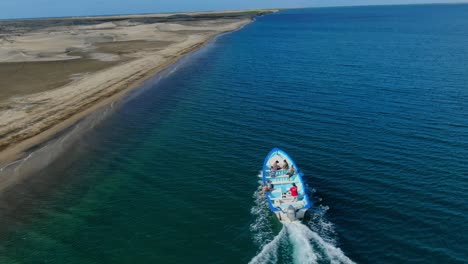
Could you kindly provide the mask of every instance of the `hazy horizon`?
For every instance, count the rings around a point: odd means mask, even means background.
[[[468,4],[468,0],[457,1],[445,0],[437,0],[433,1],[423,0],[386,0],[378,3],[368,0],[295,0],[287,2],[276,0],[271,0],[263,2],[257,1],[240,0],[235,3],[230,2],[226,3],[218,3],[214,0],[209,0],[202,2],[196,2],[196,0],[185,0],[176,4],[171,3],[167,0],[160,1],[157,3],[148,3],[142,0],[138,0],[133,3],[109,3],[113,0],[101,0],[91,3],[92,0],[85,0],[79,3],[66,3],[56,0],[8,0],[0,2],[0,19],[18,19],[51,18],[89,16],[101,16],[167,13],[236,10],[282,8],[303,8],[326,7],[353,6],[386,5],[440,4]],[[32,8],[18,10],[17,6],[28,6]]]

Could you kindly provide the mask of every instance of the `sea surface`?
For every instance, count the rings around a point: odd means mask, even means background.
[[[114,108],[113,114],[87,132],[66,154],[17,188],[16,199],[2,202],[2,208],[11,207],[0,219],[0,263],[112,264],[131,263],[468,263],[468,5],[421,5],[306,9],[285,11],[261,17],[241,30],[222,36],[178,65],[169,76],[160,80],[155,79]],[[303,172],[314,206],[305,222],[283,226],[269,213],[262,196],[258,193],[259,175],[264,157],[274,147],[280,147],[290,154]]]

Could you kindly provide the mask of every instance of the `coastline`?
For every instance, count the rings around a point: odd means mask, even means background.
[[[18,171],[16,167],[17,163],[22,163],[30,157],[32,153],[54,139],[61,133],[73,127],[87,117],[116,102],[123,99],[131,92],[136,90],[144,84],[144,82],[161,73],[175,65],[190,54],[199,50],[220,35],[239,30],[254,21],[254,16],[248,19],[243,19],[223,30],[204,38],[200,41],[196,41],[176,52],[160,63],[153,64],[152,67],[144,68],[137,72],[136,76],[131,73],[121,77],[121,81],[110,85],[107,89],[103,89],[100,94],[92,93],[86,97],[87,102],[79,105],[79,107],[59,112],[59,117],[52,120],[56,122],[44,123],[43,121],[41,130],[32,130],[33,134],[25,134],[16,138],[0,151],[0,176],[4,176],[10,174],[9,177],[0,177],[0,193],[4,191],[31,173],[47,165],[51,160],[47,162],[39,162],[24,171]],[[135,63],[135,61],[123,64],[123,66]],[[98,72],[96,74],[109,71],[109,70]],[[110,69],[114,71],[117,66]]]
[[[22,158],[23,156],[27,154],[27,150],[46,141],[61,131],[66,129],[93,112],[120,99],[126,95],[132,90],[136,89],[151,77],[163,71],[176,63],[187,55],[203,47],[218,35],[216,35],[201,43],[191,47],[167,62],[154,68],[148,69],[148,71],[138,78],[130,83],[121,85],[124,86],[111,95],[98,98],[93,102],[88,105],[83,106],[74,113],[72,113],[62,121],[52,125],[41,132],[35,135],[17,143],[14,146],[8,147],[0,152],[0,168],[6,166],[10,163]],[[220,35],[227,32],[219,33]]]

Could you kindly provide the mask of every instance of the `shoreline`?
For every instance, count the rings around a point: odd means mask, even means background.
[[[90,114],[99,109],[123,98],[130,92],[138,88],[146,81],[155,75],[162,72],[178,62],[178,61],[191,53],[200,49],[216,37],[216,35],[202,43],[185,51],[184,53],[158,67],[150,69],[141,77],[129,84],[127,84],[125,88],[107,97],[98,98],[94,104],[92,103],[88,106],[86,105],[81,108],[62,121],[47,128],[43,131],[12,146],[0,151],[0,169],[8,166],[9,164],[21,159],[28,154],[27,151],[47,141],[52,138],[58,133],[72,126]]]
[[[235,27],[220,31],[206,38],[202,41],[181,49],[177,54],[171,56],[162,63],[158,64],[139,73],[137,77],[132,79],[117,83],[117,87],[100,96],[90,95],[96,97],[91,101],[68,113],[56,122],[45,127],[42,131],[8,146],[0,152],[0,176],[12,176],[10,177],[0,177],[0,194],[25,178],[33,172],[48,165],[41,161],[25,171],[17,170],[20,164],[29,159],[32,154],[43,148],[53,141],[56,137],[61,137],[61,133],[67,134],[67,131],[92,115],[113,104],[122,100],[133,92],[143,87],[145,82],[169,69],[191,54],[200,50],[218,37],[241,29],[254,21],[256,16],[251,16],[253,17],[237,23]],[[56,156],[61,155],[57,152]]]

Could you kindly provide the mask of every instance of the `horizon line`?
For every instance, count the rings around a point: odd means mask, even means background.
[[[251,11],[264,10],[283,10],[302,9],[325,8],[333,8],[360,7],[385,6],[401,6],[424,5],[463,5],[468,4],[468,0],[463,0],[446,3],[437,2],[419,3],[412,3],[382,4],[360,4],[321,6],[306,6],[274,8],[266,8],[244,9],[215,10],[191,11],[174,11],[151,13],[115,13],[111,14],[91,15],[87,15],[65,16],[35,17],[2,18],[0,18],[0,21],[19,20],[23,20],[60,19],[66,19],[75,18],[79,19],[88,18],[93,18],[119,16],[143,16],[148,15],[169,14],[192,13],[205,13],[228,12],[232,11],[233,12]]]

